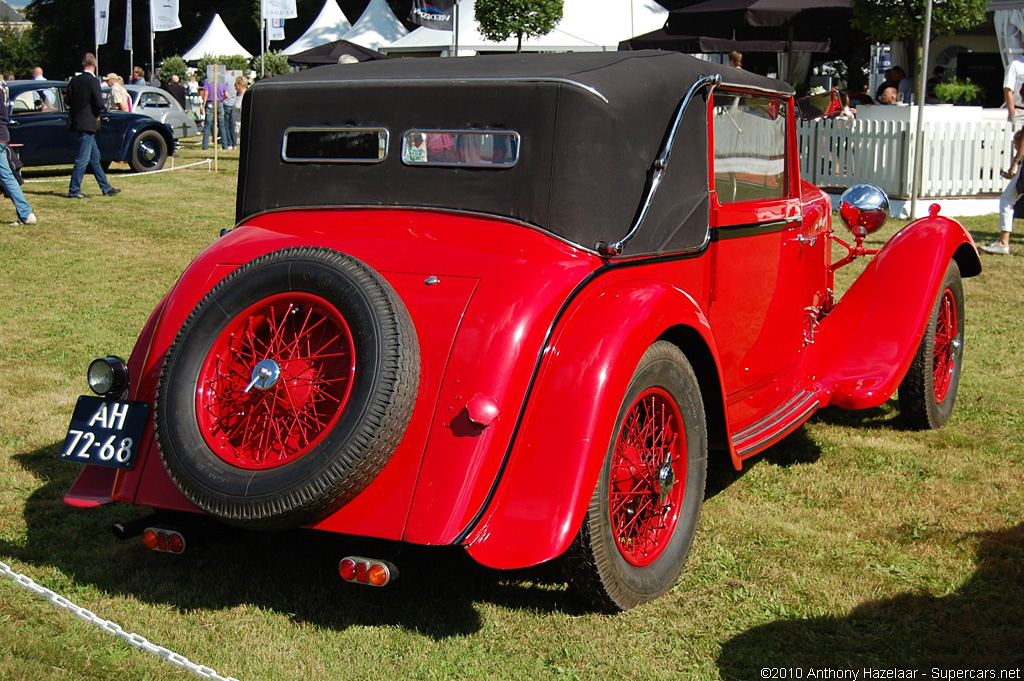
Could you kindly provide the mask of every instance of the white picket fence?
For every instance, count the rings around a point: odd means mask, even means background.
[[[891,197],[904,198],[910,196],[913,174],[915,125],[908,121],[878,120],[840,120],[830,119],[797,124],[801,177],[824,189],[842,189],[865,181],[878,186]],[[1013,130],[1009,122],[990,120],[929,122],[926,117],[924,128],[924,162],[921,197],[971,197],[1000,194],[1007,184],[998,172],[1008,166]]]

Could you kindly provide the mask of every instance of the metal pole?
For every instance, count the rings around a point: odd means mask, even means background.
[[[454,51],[452,56],[458,57],[459,41],[458,43],[459,29],[459,15],[458,0],[455,0],[453,8],[454,15],[453,18],[453,37]]]
[[[149,0],[150,26],[151,26],[150,35],[151,60],[150,63],[150,83],[156,75],[155,68],[155,20],[153,8],[153,0]]]
[[[267,42],[265,38],[266,28],[266,21],[264,15],[264,4],[263,0],[260,0],[260,29],[261,51],[261,72],[260,74],[261,78],[265,77],[265,46]]]
[[[126,5],[126,24],[129,37],[129,54],[130,62],[127,73],[128,73],[128,80],[130,81],[132,71],[134,67],[134,51],[132,5],[132,0],[127,0]]]
[[[923,155],[924,151],[923,126],[927,77],[932,10],[932,0],[926,0],[922,46],[922,60],[919,66],[919,73],[917,93],[917,118],[915,138],[915,151],[913,181],[911,196],[910,218],[915,219],[918,198],[921,192],[921,185],[923,178]]]

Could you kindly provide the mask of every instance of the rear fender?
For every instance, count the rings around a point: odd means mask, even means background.
[[[813,344],[808,349],[808,375],[814,377],[823,395],[830,395],[828,403],[849,409],[864,409],[879,405],[891,397],[904,377],[923,336],[950,259],[957,262],[963,277],[975,276],[981,272],[980,258],[970,234],[956,221],[934,215],[910,224],[894,236],[873,259],[835,307],[821,322]]]
[[[553,559],[565,551],[577,532],[590,501],[611,438],[615,420],[629,382],[644,351],[659,338],[681,337],[696,331],[713,361],[717,381],[718,360],[708,323],[698,304],[686,293],[660,280],[629,280],[615,274],[583,293],[563,319],[546,352],[546,356],[513,444],[505,474],[479,524],[469,536],[467,550],[474,559],[489,567],[508,569],[521,568]]]

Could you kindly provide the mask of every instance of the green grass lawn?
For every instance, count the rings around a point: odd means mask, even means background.
[[[761,667],[995,668],[1024,666],[1024,435],[1024,372],[1018,359],[1024,352],[1024,242],[1011,257],[984,256],[984,274],[965,281],[967,326],[964,372],[954,417],[941,432],[904,431],[894,400],[864,413],[828,409],[735,475],[724,465],[713,468],[700,529],[684,576],[668,596],[619,616],[594,615],[580,606],[551,567],[507,574],[480,568],[457,550],[405,547],[398,561],[403,577],[383,591],[344,585],[334,573],[337,560],[367,543],[327,533],[295,532],[278,535],[229,532],[180,557],[149,552],[137,541],[117,542],[107,528],[142,513],[124,504],[85,511],[61,502],[79,467],[57,460],[61,442],[89,360],[111,352],[127,357],[147,315],[196,253],[233,222],[237,153],[222,155],[218,173],[198,168],[140,178],[115,165],[111,179],[122,195],[103,199],[90,176],[83,186],[91,201],[67,201],[67,170],[27,170],[26,193],[41,223],[36,226],[0,226],[0,560],[93,612],[170,649],[239,679],[488,678],[757,679]],[[193,675],[127,645],[0,577],[0,679],[182,679]],[[966,221],[980,244],[995,237],[993,216]],[[872,242],[880,244],[904,223],[893,221]],[[182,151],[179,165],[202,157],[194,146]],[[7,200],[0,207],[5,223],[15,218]]]

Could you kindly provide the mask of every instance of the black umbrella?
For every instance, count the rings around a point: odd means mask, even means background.
[[[345,40],[337,40],[295,54],[288,57],[288,63],[299,66],[312,66],[328,64],[337,64],[339,59],[345,55],[353,57],[360,62],[381,59],[388,59],[387,55]]]
[[[717,36],[698,36],[675,34],[663,28],[622,42],[619,46],[620,50],[656,49],[688,53],[723,53],[736,50],[743,53],[758,52],[774,52],[779,53],[788,51],[827,52],[831,42],[826,38],[819,40],[795,40],[790,42],[785,39],[767,37],[742,39],[735,31],[731,37]]]
[[[710,31],[730,30],[746,27],[764,28],[781,27],[828,29],[845,27],[851,15],[851,0],[707,0],[702,2],[670,12],[667,26],[672,32],[697,31],[703,33]]]

